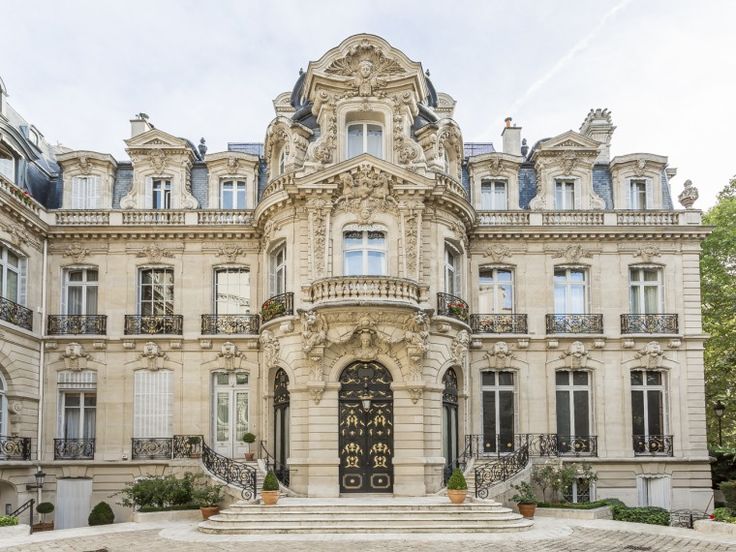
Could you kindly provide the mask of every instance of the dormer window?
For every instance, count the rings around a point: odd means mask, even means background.
[[[481,184],[481,210],[507,210],[507,187],[505,181],[483,181]]]
[[[15,159],[13,155],[8,151],[0,147],[0,175],[11,182],[11,183],[15,183]]]
[[[153,179],[151,185],[151,196],[152,200],[151,207],[153,209],[167,209],[171,208],[171,181],[167,179]]]
[[[220,204],[222,209],[246,209],[246,181],[235,181],[229,180],[222,182],[221,191]]]
[[[379,158],[383,159],[383,126],[372,122],[358,122],[356,123],[350,123],[347,128],[347,159],[352,158],[362,154],[367,153]]]
[[[99,177],[95,176],[81,176],[72,178],[71,201],[71,209],[95,209],[99,207],[99,198],[100,192]]]
[[[651,188],[646,180],[640,179],[631,179],[629,185],[629,205],[631,209],[635,209],[642,210],[650,208],[651,202]]]
[[[560,210],[571,210],[575,208],[575,183],[571,180],[557,180],[555,183],[555,209]]]

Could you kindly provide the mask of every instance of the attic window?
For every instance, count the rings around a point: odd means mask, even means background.
[[[352,158],[362,154],[367,153],[379,158],[383,159],[383,127],[379,124],[372,122],[358,122],[354,123],[350,123],[347,128],[347,159]]]

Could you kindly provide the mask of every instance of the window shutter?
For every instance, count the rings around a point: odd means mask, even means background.
[[[144,196],[143,209],[153,209],[152,192],[152,178],[148,177],[145,179],[144,190]]]
[[[27,262],[28,262],[26,258],[19,258],[19,265],[18,270],[19,274],[18,279],[18,303],[21,305],[26,306],[27,300],[27,295],[26,291],[27,283]]]
[[[650,209],[654,208],[653,201],[653,183],[651,179],[647,179],[645,184],[646,190],[646,204],[645,208]]]
[[[73,209],[82,209],[82,198],[84,178],[74,177],[72,178],[71,195],[71,203],[70,207]]]
[[[171,183],[170,194],[170,209],[179,209],[179,195],[176,183],[172,179]]]
[[[648,478],[642,476],[638,476],[636,480],[637,486],[638,506],[643,507],[648,506],[649,501],[648,499],[647,486]]]
[[[581,195],[582,197],[581,189],[581,185],[580,181],[576,179],[574,182],[573,191],[573,201],[574,209],[579,210],[581,209]]]
[[[100,207],[100,181],[99,177],[91,177],[88,181],[88,187],[87,208],[92,209],[96,209]]]
[[[159,438],[172,437],[172,407],[171,372],[167,370],[152,371],[148,370],[140,370],[135,373],[134,412],[134,437],[141,438]]]

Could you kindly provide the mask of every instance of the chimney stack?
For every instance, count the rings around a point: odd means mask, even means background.
[[[131,138],[141,134],[150,130],[154,128],[148,121],[149,117],[146,113],[139,113],[134,116],[135,118],[130,120],[131,126]]]
[[[512,118],[508,116],[505,120],[505,126],[502,132],[503,146],[503,153],[519,156],[521,155],[521,127],[516,126],[512,126]]]
[[[580,128],[580,133],[596,140],[602,143],[599,155],[595,162],[598,164],[607,164],[610,160],[610,145],[613,133],[616,128],[612,123],[611,113],[606,109],[597,108],[599,109],[591,109]]]

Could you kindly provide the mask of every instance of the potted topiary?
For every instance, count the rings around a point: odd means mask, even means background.
[[[242,441],[248,445],[248,452],[245,453],[245,457],[246,461],[253,461],[255,455],[250,449],[250,445],[256,441],[256,437],[253,433],[247,432],[242,436]]]
[[[36,506],[36,510],[41,516],[41,522],[33,526],[33,532],[41,531],[54,530],[54,522],[52,521],[47,523],[45,520],[45,516],[53,512],[54,510],[54,505],[49,502],[41,502]]]
[[[263,482],[261,494],[264,505],[274,505],[277,503],[279,496],[279,483],[274,472],[269,470]]]
[[[114,523],[114,514],[110,506],[105,502],[103,501],[94,506],[88,517],[88,525],[91,526],[105,525]]]
[[[452,473],[447,484],[447,495],[453,504],[461,504],[465,501],[467,494],[467,483],[462,472],[459,468],[455,468]]]
[[[223,499],[223,495],[222,486],[218,485],[214,485],[204,482],[196,487],[192,494],[193,502],[199,505],[200,511],[204,520],[208,519],[212,516],[219,514],[219,504]]]
[[[533,520],[536,508],[537,501],[530,483],[526,482],[522,482],[517,485],[512,485],[512,488],[518,492],[512,497],[512,501],[516,502],[518,507],[519,513],[524,517]]]

